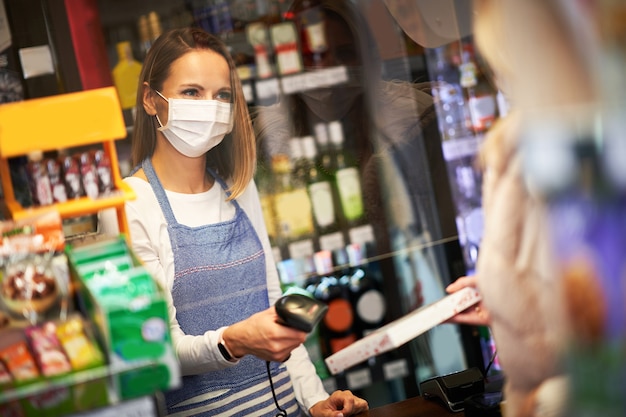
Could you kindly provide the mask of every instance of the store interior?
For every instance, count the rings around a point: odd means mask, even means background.
[[[519,364],[527,354],[528,368],[541,363],[542,351],[516,351],[510,339],[529,328],[568,340],[559,352],[568,380],[566,399],[556,403],[566,416],[620,415],[626,405],[620,383],[626,380],[624,292],[624,206],[623,129],[626,8],[617,1],[577,2],[572,8],[562,0],[524,6],[501,2],[501,25],[510,24],[512,35],[486,42],[475,29],[483,0],[367,0],[1,0],[0,5],[0,226],[3,238],[0,261],[0,416],[104,416],[115,410],[122,415],[166,416],[163,393],[180,385],[181,375],[168,326],[167,289],[155,282],[133,250],[124,204],[137,196],[124,179],[135,171],[131,157],[141,66],[154,41],[170,28],[199,27],[223,40],[233,58],[255,132],[257,160],[254,178],[282,292],[304,294],[329,308],[304,344],[326,391],[349,390],[368,401],[372,416],[398,412],[386,407],[402,404],[407,408],[435,404],[437,415],[540,416],[506,411],[503,390],[507,378],[532,373]],[[479,308],[480,292],[458,302],[445,289],[460,277],[476,275],[486,285],[488,272],[509,273],[512,278],[483,288],[483,302],[495,299],[491,325],[461,324],[451,319],[462,310]],[[485,170],[495,152],[511,148],[495,172],[514,167],[520,179],[508,198],[499,196],[494,171]],[[514,143],[505,139],[495,149],[483,145],[510,127],[518,115],[522,121]],[[487,261],[489,254],[511,249],[508,266]],[[114,216],[118,233],[102,233],[101,216]],[[520,21],[532,22],[533,33],[518,34]],[[486,208],[519,215],[487,218]],[[511,296],[510,309],[500,312],[503,295]],[[384,340],[386,348],[359,348]],[[533,203],[513,200],[515,190]],[[509,411],[520,405],[512,391]],[[523,338],[517,349],[535,346]],[[49,348],[57,359],[45,360]],[[539,281],[522,281],[526,273]],[[348,320],[336,310],[347,309]]]

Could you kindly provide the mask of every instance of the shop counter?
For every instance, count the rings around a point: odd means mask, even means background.
[[[390,404],[370,409],[370,410],[356,415],[356,417],[441,417],[463,417],[466,415],[462,412],[452,412],[439,403],[435,401],[428,400],[420,396]]]

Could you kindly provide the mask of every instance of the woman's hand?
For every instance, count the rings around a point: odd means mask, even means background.
[[[275,308],[274,306],[255,314],[244,320],[234,324],[225,329],[222,337],[230,353],[238,358],[250,354],[258,357],[262,360],[280,362],[285,361],[293,350],[305,341],[308,333],[279,324]]]
[[[489,313],[481,301],[479,303],[459,313],[445,322],[447,323],[464,324],[480,326],[486,326],[490,325],[491,318]],[[453,293],[467,287],[477,288],[477,280],[475,276],[465,276],[459,278],[445,289],[447,293]]]
[[[369,409],[367,401],[354,395],[351,391],[348,390],[342,391],[337,390],[328,399],[319,402],[309,409],[309,412],[312,417],[345,417],[354,415]]]

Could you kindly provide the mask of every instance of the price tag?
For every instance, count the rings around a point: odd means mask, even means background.
[[[247,103],[252,103],[254,98],[253,93],[252,87],[250,83],[243,83],[242,86],[243,93]]]
[[[372,226],[370,224],[356,227],[349,230],[349,238],[351,243],[355,243],[362,244],[369,242],[374,242],[375,240],[374,234]]]
[[[286,77],[282,77],[281,81],[282,89],[285,94],[290,94],[294,93],[303,89],[302,85],[304,77],[304,74],[299,74]]]
[[[136,399],[124,401],[124,402],[101,409],[95,410],[89,412],[89,417],[154,417],[158,416],[156,406],[151,397],[142,397]]]
[[[295,259],[300,259],[308,257],[313,256],[314,253],[313,242],[311,239],[307,239],[291,243],[288,246],[290,258]]]
[[[327,250],[331,251],[345,247],[345,244],[343,234],[340,232],[332,233],[320,236],[319,240],[320,244],[320,250]]]
[[[383,372],[385,380],[389,380],[397,378],[405,377],[409,375],[407,361],[404,359],[400,359],[393,361],[383,364]]]
[[[278,79],[274,78],[263,80],[258,80],[256,83],[256,94],[259,99],[265,99],[273,97],[279,95],[279,83]]]
[[[469,137],[443,141],[442,144],[443,156],[446,161],[452,161],[463,157],[476,155],[483,141],[483,134]]]
[[[371,385],[372,381],[371,373],[368,367],[360,370],[350,372],[346,376],[347,384],[350,390],[354,390],[362,388]]]

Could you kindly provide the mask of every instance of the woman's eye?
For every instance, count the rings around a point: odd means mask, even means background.
[[[232,100],[232,93],[229,91],[221,91],[216,95],[216,99],[220,101],[229,102],[233,101]]]
[[[182,92],[183,96],[194,97],[198,96],[198,91],[195,89],[187,89]]]

